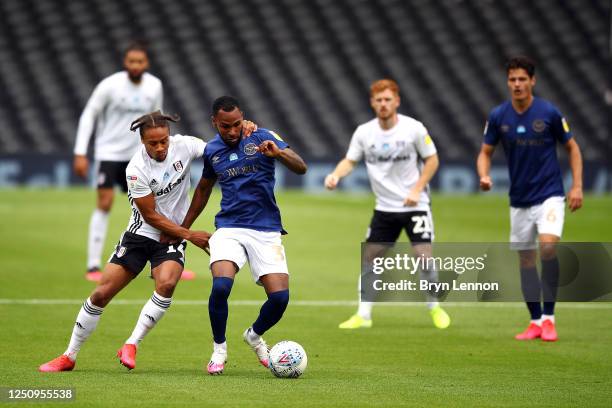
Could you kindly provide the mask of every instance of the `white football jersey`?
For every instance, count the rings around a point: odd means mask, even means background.
[[[413,207],[406,207],[403,202],[411,188],[415,185],[420,176],[423,160],[437,152],[435,146],[424,125],[420,122],[410,117],[398,113],[398,123],[391,129],[383,130],[380,126],[377,118],[358,126],[352,137],[346,158],[355,162],[365,159],[368,174],[372,189],[376,197],[376,210],[387,212],[405,212],[417,210],[428,210],[430,201],[428,185],[422,192],[418,204]]]
[[[206,143],[200,139],[189,136],[176,135],[171,137],[167,157],[162,163],[152,159],[147,153],[143,144],[126,167],[126,176],[128,187],[128,198],[132,206],[132,214],[128,224],[127,231],[159,241],[160,231],[147,223],[142,216],[134,200],[151,194],[155,195],[155,211],[177,224],[181,224],[188,210],[190,203],[188,192],[190,188],[190,166],[193,160],[202,157]]]
[[[95,126],[96,139],[95,143],[94,156],[97,161],[129,161],[140,145],[140,138],[139,133],[130,131],[130,124],[139,117],[152,111],[161,110],[163,101],[162,83],[157,77],[145,72],[139,84],[134,84],[129,78],[127,71],[121,71],[106,78],[97,85],[80,117],[74,151],[75,155],[85,155]]]

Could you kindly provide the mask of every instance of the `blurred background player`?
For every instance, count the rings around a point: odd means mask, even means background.
[[[497,144],[501,141],[508,165],[510,181],[510,198],[511,248],[519,251],[521,282],[524,297],[531,316],[531,322],[525,331],[515,336],[519,340],[528,340],[540,338],[545,341],[557,341],[557,334],[555,324],[554,311],[559,275],[559,264],[556,254],[555,245],[560,239],[563,229],[565,200],[563,182],[556,152],[557,143],[563,145],[568,153],[573,182],[568,197],[568,205],[572,213],[580,208],[583,200],[582,183],[582,161],[580,149],[573,137],[566,121],[557,108],[549,102],[533,95],[533,88],[536,82],[534,62],[527,57],[519,56],[510,59],[506,64],[507,82],[511,99],[491,110],[484,132],[484,140],[477,161],[478,173],[480,177],[480,188],[485,191],[490,190],[493,184],[489,175],[492,155]],[[536,238],[539,242],[542,274],[540,281],[536,266]]]
[[[438,168],[439,162],[435,146],[424,125],[413,118],[397,113],[400,102],[399,88],[395,80],[383,79],[373,83],[370,88],[370,104],[376,115],[375,118],[359,126],[353,134],[346,157],[339,162],[334,171],[325,178],[325,187],[331,190],[336,188],[340,179],[350,174],[359,160],[365,159],[369,179],[376,198],[375,210],[365,240],[371,244],[367,247],[378,253],[382,248],[377,248],[373,243],[393,243],[399,238],[401,231],[405,230],[412,244],[415,256],[431,256],[431,245],[434,235],[428,184]],[[338,326],[342,329],[368,328],[372,326],[372,302],[363,301],[363,292],[360,279],[360,301],[357,313]],[[444,328],[450,326],[450,318],[434,299],[428,297],[428,305],[435,327]],[[431,281],[437,281],[437,270],[421,270],[421,275]],[[375,255],[366,253],[366,259],[372,259]]]
[[[305,174],[307,167],[303,160],[275,133],[265,129],[256,130],[248,139],[243,139],[243,114],[236,98],[224,95],[214,101],[212,108],[212,122],[218,133],[207,145],[204,154],[204,167],[201,180],[195,190],[191,205],[182,224],[185,228],[189,228],[207,204],[214,184],[218,181],[221,188],[221,210],[215,217],[216,231],[210,239],[210,264],[213,280],[208,306],[213,336],[213,351],[207,370],[210,375],[222,374],[227,357],[226,329],[228,314],[228,300],[236,274],[248,260],[254,281],[265,288],[268,300],[262,305],[259,316],[243,335],[244,340],[256,354],[261,364],[268,368],[269,363],[268,348],[261,336],[281,319],[289,300],[289,287],[288,270],[281,235],[286,234],[281,223],[281,216],[274,195],[276,159],[294,173]]]
[[[203,249],[207,247],[210,234],[203,231],[191,231],[178,225],[185,215],[189,207],[190,167],[193,160],[202,156],[206,143],[195,137],[176,135],[170,138],[168,121],[176,122],[177,118],[165,115],[158,111],[141,117],[132,123],[131,130],[140,130],[141,146],[129,163],[124,173],[128,184],[128,196],[133,210],[126,230],[122,235],[109,262],[106,266],[100,283],[83,305],[77,317],[68,347],[64,354],[40,366],[38,371],[47,372],[70,371],[74,368],[77,355],[81,347],[95,329],[107,304],[142,271],[148,261],[151,265],[151,275],[155,281],[155,291],[143,308],[132,333],[118,353],[119,361],[129,369],[135,368],[135,359],[138,346],[145,336],[162,318],[171,304],[173,292],[184,268],[186,240]],[[176,244],[160,243],[160,232],[180,238],[180,242]]]
[[[125,50],[123,63],[125,70],[116,73],[102,80],[95,88],[80,117],[74,151],[74,171],[79,177],[87,178],[89,165],[87,155],[88,145],[95,126],[96,137],[94,153],[95,163],[94,178],[97,190],[97,202],[89,224],[87,255],[87,280],[100,281],[102,275],[100,271],[101,257],[104,247],[110,211],[113,203],[115,185],[119,186],[123,192],[127,192],[125,173],[126,166],[140,145],[140,139],[128,130],[134,118],[150,112],[162,109],[163,99],[162,83],[158,78],[148,73],[149,63],[146,47],[140,43],[133,43]],[[192,272],[186,274],[186,278],[193,278]]]

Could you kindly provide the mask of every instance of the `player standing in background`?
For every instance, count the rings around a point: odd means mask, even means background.
[[[158,78],[148,73],[149,63],[146,49],[142,44],[134,43],[126,49],[123,62],[125,70],[114,74],[104,79],[97,85],[80,117],[74,151],[74,171],[79,177],[87,178],[89,165],[86,154],[91,136],[95,129],[96,138],[94,153],[96,170],[94,176],[97,189],[97,203],[89,223],[86,278],[91,281],[100,281],[102,275],[100,271],[101,257],[105,242],[109,215],[113,202],[115,185],[120,186],[123,192],[127,192],[125,173],[126,166],[139,147],[141,140],[128,130],[133,119],[146,113],[162,109],[163,97],[162,83]]]
[[[137,347],[145,336],[161,319],[171,304],[173,292],[184,267],[186,240],[203,249],[207,247],[210,234],[203,231],[191,231],[178,225],[183,219],[189,207],[190,167],[193,160],[202,156],[206,143],[198,138],[178,135],[170,137],[168,121],[176,122],[177,118],[165,115],[158,111],[139,118],[129,127],[134,131],[139,129],[142,145],[130,161],[124,173],[128,186],[128,195],[132,208],[132,214],[126,230],[122,235],[113,255],[106,266],[100,283],[82,306],[75,323],[69,345],[64,354],[40,366],[38,371],[47,372],[70,371],[74,368],[77,355],[82,345],[95,329],[106,305],[141,272],[148,261],[151,265],[151,275],[155,281],[155,291],[142,310],[132,334],[118,353],[121,364],[130,369],[134,369]],[[177,244],[160,243],[161,232],[181,239]]]
[[[334,171],[325,178],[325,187],[331,190],[336,188],[340,179],[351,173],[357,163],[365,158],[369,180],[376,198],[376,206],[366,237],[370,250],[379,251],[372,243],[391,243],[397,240],[404,229],[411,241],[415,255],[430,257],[432,253],[431,243],[434,235],[428,184],[438,168],[439,162],[435,146],[424,125],[413,118],[397,113],[400,102],[399,88],[395,80],[383,79],[373,83],[370,88],[370,104],[376,114],[375,118],[359,126],[353,134],[346,157],[338,163]],[[358,311],[348,320],[338,325],[342,329],[368,328],[372,326],[372,302],[363,301],[364,293],[360,283],[360,299]],[[450,318],[434,298],[428,297],[428,306],[435,326],[442,329],[449,326]],[[430,281],[437,281],[437,270],[422,270],[421,275]],[[374,255],[366,254],[366,259],[372,259]]]
[[[265,129],[256,130],[248,139],[243,139],[243,114],[236,98],[224,96],[215,100],[212,107],[212,121],[219,134],[207,144],[204,154],[204,166],[201,180],[195,190],[191,205],[181,226],[189,228],[207,204],[214,184],[218,181],[222,191],[221,210],[215,217],[216,231],[210,239],[210,264],[213,280],[208,306],[213,336],[213,351],[207,370],[209,374],[222,374],[227,357],[226,329],[228,314],[228,300],[236,274],[248,260],[254,281],[265,288],[268,300],[262,305],[258,318],[244,333],[243,338],[256,354],[261,364],[268,368],[269,362],[268,348],[261,336],[281,319],[289,300],[289,287],[288,270],[281,235],[286,234],[281,223],[281,217],[274,194],[276,159],[294,173],[305,174],[307,167],[303,160],[275,133]]]
[[[525,331],[514,337],[519,340],[528,340],[540,338],[545,341],[556,341],[558,337],[555,326],[554,310],[559,276],[559,264],[556,254],[555,244],[560,240],[564,221],[565,196],[561,172],[556,153],[557,143],[562,144],[568,152],[573,181],[568,197],[568,208],[573,212],[581,208],[583,199],[582,184],[582,160],[579,146],[572,136],[568,124],[556,107],[546,100],[534,96],[533,91],[536,81],[534,63],[529,58],[521,56],[510,59],[506,64],[507,84],[512,98],[491,110],[484,132],[484,141],[477,160],[477,165],[481,189],[487,191],[491,189],[492,183],[489,173],[492,155],[497,144],[501,141],[508,165],[510,181],[510,195],[511,248],[519,251],[521,282],[524,297],[531,316],[531,322]],[[540,281],[536,266],[536,238],[539,243],[542,272]]]

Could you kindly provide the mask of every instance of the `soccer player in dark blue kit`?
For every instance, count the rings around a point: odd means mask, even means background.
[[[261,336],[281,319],[289,300],[288,270],[280,234],[286,234],[282,226],[280,213],[274,195],[276,159],[296,174],[305,174],[307,167],[303,160],[274,132],[264,129],[258,129],[247,139],[242,138],[242,122],[243,114],[236,98],[224,95],[214,101],[212,109],[212,122],[218,133],[206,146],[203,157],[204,166],[201,180],[195,190],[191,204],[182,226],[191,225],[206,206],[214,184],[218,182],[222,191],[221,210],[215,217],[216,231],[210,239],[210,264],[213,280],[209,303],[209,313],[214,340],[213,351],[207,370],[209,374],[222,374],[227,357],[226,328],[228,313],[228,299],[236,273],[248,260],[254,281],[265,288],[268,299],[263,305],[255,322],[244,333],[244,340],[256,354],[261,364],[268,368],[269,362],[267,345]]]
[[[512,99],[496,107],[490,113],[484,132],[484,142],[477,160],[477,165],[481,189],[487,191],[491,189],[492,183],[489,173],[492,155],[496,146],[500,141],[503,146],[509,170],[510,190],[511,248],[519,251],[521,282],[524,297],[531,316],[531,322],[525,331],[515,336],[516,340],[530,340],[540,338],[545,341],[556,341],[558,337],[555,325],[554,311],[559,275],[559,264],[556,254],[555,244],[560,240],[564,223],[565,196],[560,167],[557,159],[556,148],[559,142],[568,153],[573,182],[567,198],[569,209],[573,212],[581,208],[583,199],[582,184],[582,160],[579,146],[572,135],[568,124],[557,108],[549,102],[532,94],[535,83],[535,65],[529,58],[520,56],[510,59],[506,65],[507,83]],[[536,237],[539,244],[541,263],[541,280],[538,274],[536,264]]]

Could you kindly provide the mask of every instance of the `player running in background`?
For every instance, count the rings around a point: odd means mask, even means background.
[[[162,318],[171,304],[173,292],[184,267],[186,240],[201,248],[207,247],[210,234],[203,231],[192,231],[178,225],[183,219],[189,206],[190,166],[193,160],[202,156],[206,143],[198,138],[179,135],[169,136],[169,121],[175,122],[177,118],[165,115],[158,111],[141,117],[132,123],[131,130],[139,129],[142,145],[128,164],[124,174],[128,185],[128,196],[133,210],[127,229],[122,235],[113,255],[106,266],[100,283],[86,300],[77,316],[68,347],[64,354],[39,367],[39,371],[48,372],[69,371],[74,368],[77,355],[81,347],[95,329],[104,309],[111,299],[135,278],[149,261],[151,265],[151,275],[155,281],[155,289],[152,296],[142,309],[134,330],[118,353],[121,364],[130,369],[134,369],[137,347],[144,337]],[[180,238],[178,244],[163,244],[159,242],[160,232]]]
[[[227,95],[215,100],[212,107],[212,121],[219,134],[208,143],[204,153],[204,167],[201,180],[195,190],[191,205],[182,225],[189,229],[207,204],[213,185],[218,182],[222,191],[221,210],[215,217],[216,231],[210,239],[210,264],[213,280],[208,307],[213,336],[213,352],[206,371],[211,374],[222,374],[227,357],[226,329],[228,314],[228,300],[236,274],[248,260],[254,282],[264,287],[268,299],[263,305],[255,322],[243,333],[244,340],[255,352],[261,364],[268,368],[269,361],[267,345],[261,336],[281,319],[289,300],[289,280],[284,248],[281,241],[281,234],[285,234],[274,193],[276,159],[296,174],[305,174],[307,167],[303,160],[275,133],[265,129],[256,130],[248,139],[242,139],[243,126],[242,121],[243,115],[237,100]]]
[[[484,140],[477,161],[481,189],[487,191],[491,189],[492,183],[489,173],[492,155],[497,144],[501,141],[508,165],[510,181],[510,198],[511,248],[519,251],[521,282],[523,294],[532,320],[525,331],[514,337],[519,340],[528,340],[540,338],[545,341],[557,341],[555,324],[554,311],[559,275],[559,264],[556,254],[555,245],[560,239],[563,230],[565,199],[561,172],[556,153],[557,143],[563,145],[568,153],[573,182],[568,198],[568,206],[572,212],[580,208],[583,200],[582,183],[582,160],[579,146],[573,137],[566,121],[556,107],[549,102],[533,95],[533,88],[536,82],[534,64],[528,57],[516,57],[509,60],[506,66],[507,82],[511,98],[491,111],[484,132]],[[541,263],[541,281],[538,275],[536,264],[536,239],[539,243]]]
[[[370,250],[379,251],[372,243],[393,243],[399,238],[401,231],[405,230],[412,244],[415,255],[430,257],[432,252],[431,245],[434,235],[428,184],[438,168],[439,162],[435,146],[424,125],[413,118],[397,113],[400,102],[399,88],[395,80],[383,79],[372,83],[370,90],[370,104],[376,114],[375,118],[359,126],[353,134],[346,157],[339,162],[334,171],[325,178],[325,187],[331,190],[335,189],[341,179],[351,173],[355,166],[360,160],[365,159],[369,179],[376,198],[376,206],[366,237]],[[372,302],[363,301],[364,294],[360,282],[360,301],[357,313],[338,326],[342,329],[368,328],[372,326]],[[435,326],[442,329],[449,326],[450,318],[434,298],[428,297],[427,303]],[[431,281],[437,281],[437,270],[421,270],[421,275]],[[372,259],[375,255],[366,253],[366,259]]]
[[[123,192],[127,192],[125,173],[126,166],[139,147],[141,140],[128,130],[134,118],[146,113],[162,109],[163,95],[161,80],[146,72],[149,66],[146,48],[142,44],[134,43],[126,49],[123,63],[125,70],[114,74],[104,79],[97,85],[80,117],[74,151],[74,172],[81,177],[87,177],[89,165],[86,154],[91,136],[95,129],[96,136],[94,153],[95,161],[95,181],[97,189],[97,203],[89,223],[86,279],[93,281],[100,281],[102,275],[100,271],[101,259],[106,237],[109,215],[113,202],[115,185],[120,186]]]

